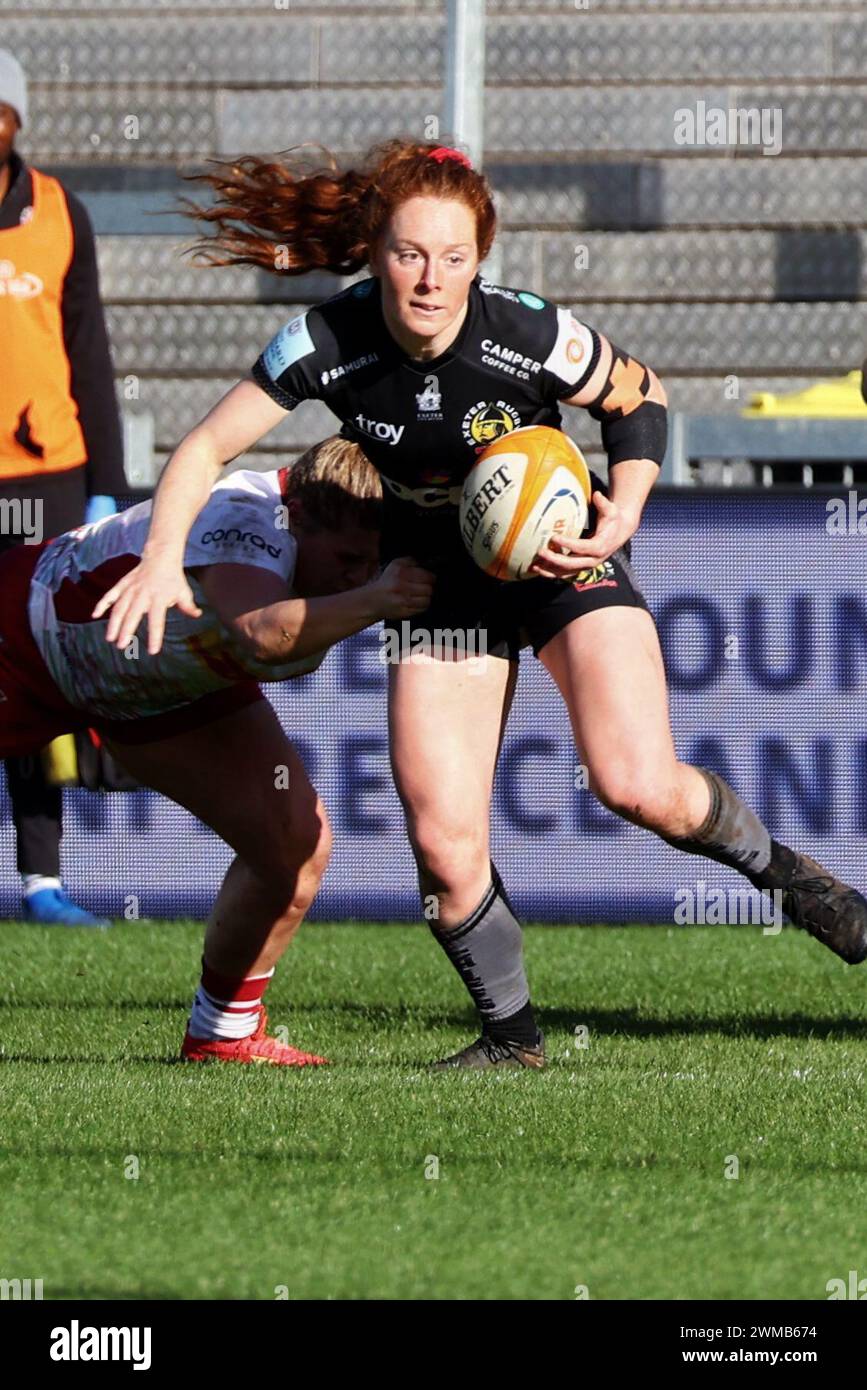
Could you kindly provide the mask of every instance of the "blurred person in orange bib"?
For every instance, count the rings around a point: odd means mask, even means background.
[[[104,318],[100,299],[93,232],[84,206],[54,178],[27,166],[14,147],[17,132],[28,123],[27,78],[13,54],[0,48],[0,340],[3,344],[0,378],[0,553],[22,543],[31,544],[117,510],[113,495],[126,489],[123,471],[121,433]],[[17,842],[17,866],[22,878],[25,916],[37,922],[71,925],[105,925],[66,895],[60,877],[62,791],[48,782],[38,755],[5,760]]]

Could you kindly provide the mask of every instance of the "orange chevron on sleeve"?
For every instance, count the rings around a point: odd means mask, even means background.
[[[656,373],[651,368],[647,368],[649,381],[645,397],[646,401],[657,403],[665,407],[668,403],[667,393]]]
[[[613,385],[601,403],[603,411],[611,413],[619,409],[624,417],[640,406],[646,398],[643,388],[647,369],[639,362],[631,358],[617,358],[613,363],[609,379]]]

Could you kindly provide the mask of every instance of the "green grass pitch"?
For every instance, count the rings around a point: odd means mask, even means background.
[[[326,1054],[334,1065],[315,1071],[175,1064],[198,967],[202,927],[189,923],[128,923],[102,933],[0,924],[0,1115],[0,1277],[43,1278],[44,1298],[459,1298],[572,1300],[583,1285],[592,1299],[825,1299],[828,1280],[867,1270],[864,1215],[867,1184],[865,974],[791,929],[771,938],[750,927],[529,928],[526,935],[529,970],[548,1039],[551,1066],[545,1073],[425,1074],[423,1064],[473,1037],[471,1009],[444,958],[421,926],[308,925],[285,957],[269,993],[270,1020],[296,1045]]]

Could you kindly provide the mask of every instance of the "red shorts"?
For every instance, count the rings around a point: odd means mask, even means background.
[[[253,679],[208,694],[171,710],[142,718],[111,721],[70,704],[54,682],[30,631],[28,605],[31,577],[46,543],[35,545],[22,544],[0,555],[0,759],[34,753],[61,734],[90,727],[117,743],[144,744],[204,726],[214,720],[265,698]]]

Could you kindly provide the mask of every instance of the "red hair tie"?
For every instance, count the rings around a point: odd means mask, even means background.
[[[453,160],[468,168],[472,168],[471,160],[463,153],[453,148],[444,146],[440,146],[429,152],[429,157],[439,163],[449,160]]]

